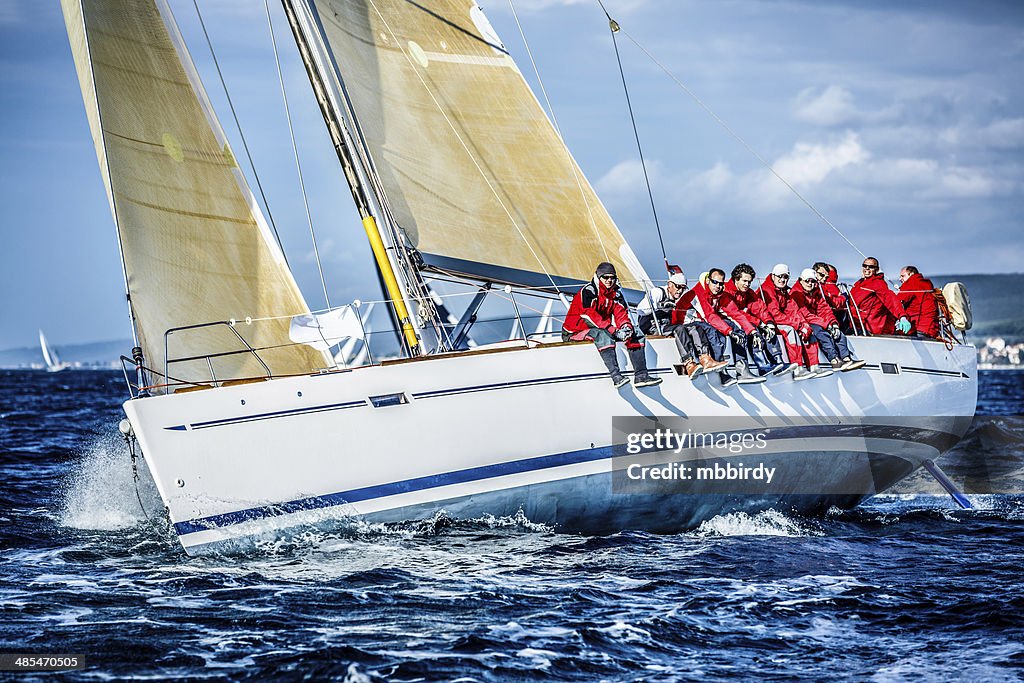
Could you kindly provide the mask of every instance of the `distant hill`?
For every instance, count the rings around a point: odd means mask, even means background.
[[[129,356],[133,345],[131,339],[95,342],[80,344],[54,345],[61,360],[74,366],[89,367],[120,367],[118,359],[122,354]],[[9,349],[0,351],[0,368],[20,368],[43,367],[42,349],[38,346]]]

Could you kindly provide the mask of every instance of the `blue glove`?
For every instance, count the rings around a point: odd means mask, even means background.
[[[897,322],[895,326],[897,331],[903,334],[908,334],[911,329],[911,324],[906,317],[901,317]]]
[[[619,341],[624,342],[628,340],[633,334],[633,328],[628,325],[624,325],[618,329],[614,336]]]
[[[827,329],[828,332],[833,339],[837,341],[841,338],[841,331],[837,323],[832,323]]]

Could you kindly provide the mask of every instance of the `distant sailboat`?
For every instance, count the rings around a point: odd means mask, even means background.
[[[57,372],[65,370],[71,367],[66,363],[62,362],[59,357],[56,350],[48,342],[41,328],[39,331],[39,340],[44,361],[48,372]]]
[[[650,280],[474,0],[284,0],[283,5],[376,261],[406,357],[364,365],[346,345],[343,369],[327,350],[337,343],[311,313],[215,116],[166,0],[61,0],[87,113],[121,248],[140,379],[125,407],[128,435],[137,438],[181,543],[190,554],[310,525],[332,527],[354,517],[383,522],[428,518],[441,509],[462,517],[517,514],[572,532],[599,533],[631,529],[678,533],[719,514],[777,508],[809,513],[854,506],[912,473],[958,442],[977,406],[976,350],[966,345],[881,336],[854,338],[867,369],[801,383],[777,377],[727,392],[680,375],[678,352],[672,338],[651,337],[647,364],[666,381],[659,388],[614,390],[593,344],[553,340],[553,303],[591,279],[597,262],[612,261],[635,301]],[[611,483],[625,468],[612,418],[631,417],[653,426],[662,415],[783,422],[760,461],[791,472],[775,489],[734,482],[697,482],[686,495],[658,488],[622,494]],[[466,335],[488,295],[516,307],[515,339],[467,350]],[[469,289],[468,305],[457,321],[438,314],[432,285],[454,281]],[[516,298],[546,301],[533,338],[527,340]],[[311,343],[294,343],[289,334],[293,319],[312,334]],[[692,450],[656,453],[667,459],[701,458]]]

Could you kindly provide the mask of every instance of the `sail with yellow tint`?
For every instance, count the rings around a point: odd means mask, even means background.
[[[625,286],[635,287],[648,277],[541,107],[518,68],[474,0],[441,0],[425,3],[391,0],[309,0],[296,4],[311,16],[309,42],[329,50],[333,74],[346,94],[384,196],[396,223],[428,267],[480,279],[517,285],[545,287],[589,280],[596,264],[604,260],[615,264]]]
[[[102,176],[117,226],[133,323],[149,367],[164,368],[166,331],[218,321],[237,321],[234,325],[215,325],[175,332],[167,337],[168,374],[180,381],[197,382],[255,376],[306,373],[330,364],[322,355],[309,347],[289,343],[289,317],[309,312],[278,245],[237,164],[164,0],[125,3],[120,0],[62,0],[64,15]]]

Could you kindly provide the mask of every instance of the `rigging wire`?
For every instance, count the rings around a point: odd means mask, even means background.
[[[286,90],[269,4],[269,0],[264,1],[268,23],[285,111],[293,153],[306,215],[311,237],[313,249],[327,307],[331,309],[331,305],[314,229],[302,172]]]
[[[642,168],[649,197],[653,216],[666,269],[668,269],[668,263],[667,254],[660,224],[658,217],[648,172],[639,135],[618,46],[616,36],[620,29],[619,25],[609,14],[602,1],[597,0],[608,21],[621,79]]]
[[[278,230],[272,214],[250,151],[222,72],[210,37],[198,5],[198,0],[192,0],[217,73],[245,152],[264,206],[272,229],[279,248],[287,266],[288,262]]]
[[[510,8],[531,63],[535,75],[546,104],[552,124],[558,137],[562,142],[569,160],[569,164],[581,196],[587,208],[589,218],[606,261],[610,260],[607,249],[597,225],[591,203],[585,192],[579,170],[570,153],[560,130],[554,110],[530,46],[512,0],[508,0]]]
[[[755,150],[702,100],[664,65],[656,58],[635,38],[627,30],[619,28],[623,34],[672,80],[731,136],[738,142],[822,221],[865,259],[865,253],[859,248],[831,221],[781,175],[776,171],[774,167]],[[604,8],[602,0],[598,0],[603,10]]]

